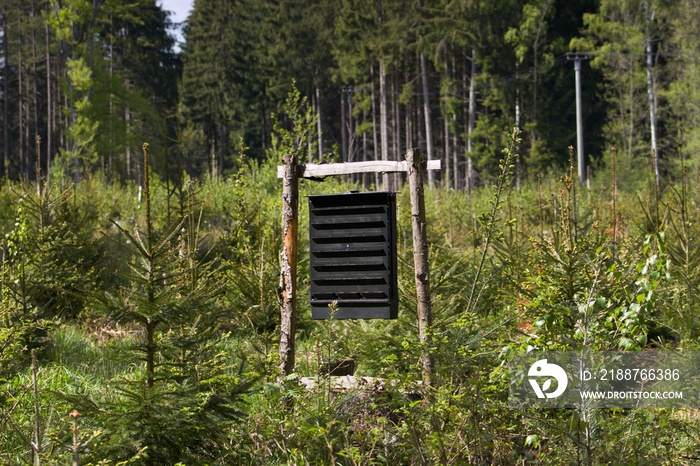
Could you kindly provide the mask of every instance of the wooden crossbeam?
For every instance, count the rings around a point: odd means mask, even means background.
[[[338,163],[320,164],[300,164],[298,169],[299,177],[307,178],[366,173],[384,173],[407,172],[409,166],[406,161],[365,161],[361,162]],[[441,170],[441,160],[431,160],[427,162],[427,170]],[[284,166],[277,166],[277,178],[284,178]]]

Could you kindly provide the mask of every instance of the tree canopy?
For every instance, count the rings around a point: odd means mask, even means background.
[[[700,118],[693,102],[694,65],[700,41],[692,34],[695,2],[560,0],[287,1],[197,0],[183,31],[187,42],[176,54],[168,14],[155,0],[66,0],[61,2],[9,0],[2,7],[1,115],[4,176],[17,179],[33,178],[38,164],[45,173],[56,163],[56,171],[78,178],[96,170],[123,181],[138,178],[138,141],[152,140],[156,171],[165,176],[165,153],[191,176],[218,176],[234,169],[241,146],[249,157],[263,160],[270,145],[273,114],[279,114],[293,79],[306,97],[317,119],[316,159],[370,160],[376,158],[399,159],[409,147],[426,147],[430,156],[445,161],[442,182],[459,190],[470,180],[491,178],[506,133],[515,126],[522,130],[520,178],[566,164],[576,137],[574,69],[566,54],[576,52],[587,58],[582,66],[584,153],[587,165],[595,169],[607,160],[607,148],[616,146],[629,169],[650,156],[652,128],[659,141],[655,152],[665,174],[673,172],[679,161],[692,161],[697,137],[693,122]],[[650,101],[658,114],[652,126]]]

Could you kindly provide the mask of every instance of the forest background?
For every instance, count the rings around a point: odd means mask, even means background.
[[[167,14],[152,0],[5,0],[1,6],[2,190],[0,197],[2,248],[0,331],[0,460],[5,464],[524,464],[692,464],[699,456],[697,410],[509,410],[505,364],[512,352],[527,349],[695,349],[698,344],[698,227],[700,2],[690,0],[510,1],[309,1],[197,0],[184,30],[186,45],[176,54]],[[399,192],[400,319],[389,322],[312,322],[303,297],[300,306],[298,371],[283,381],[277,380],[278,302],[281,184],[275,173],[283,154],[293,151],[304,161],[400,160],[411,147],[423,148],[428,158],[442,160],[443,170],[430,176],[427,197],[435,321],[433,343],[426,349],[417,340],[408,194],[399,175],[384,187],[373,177],[302,183],[303,195],[382,187]],[[298,387],[297,377],[319,374],[332,359],[354,357],[358,374],[391,378],[397,385],[379,394],[333,394],[326,384],[311,392]],[[583,120],[587,182],[580,186],[575,172],[576,108],[572,52],[582,58]],[[411,397],[425,350],[436,358],[436,387],[421,400]],[[308,233],[302,204],[300,297],[308,287]]]

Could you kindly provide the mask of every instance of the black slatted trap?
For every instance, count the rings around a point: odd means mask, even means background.
[[[329,303],[337,301],[337,310],[333,319],[396,319],[398,312],[398,302],[396,261],[396,207],[395,192],[369,192],[309,196],[310,238],[311,298],[312,315],[313,319],[328,319],[330,315]]]

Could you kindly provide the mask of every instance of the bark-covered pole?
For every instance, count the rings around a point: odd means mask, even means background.
[[[283,247],[281,261],[281,270],[278,294],[281,311],[280,343],[279,348],[281,378],[285,377],[294,371],[295,361],[296,300],[297,272],[298,215],[298,158],[297,154],[284,156],[283,199],[282,219],[283,223]]]
[[[431,346],[432,346],[431,329],[432,317],[430,291],[430,280],[427,233],[424,192],[424,177],[427,171],[427,162],[419,149],[408,149],[406,156],[406,160],[409,166],[408,175],[411,205],[412,223],[413,249],[417,303],[419,338],[422,348],[421,361],[423,372],[423,382],[427,385],[432,385],[432,377],[434,365]]]

